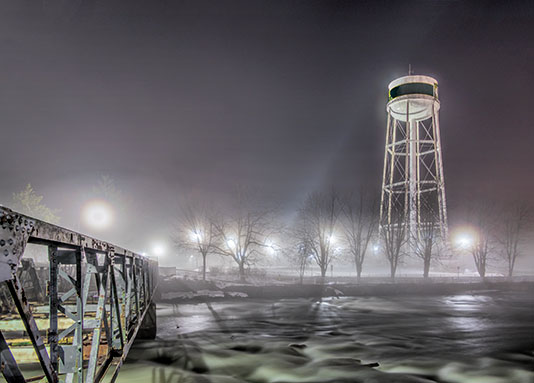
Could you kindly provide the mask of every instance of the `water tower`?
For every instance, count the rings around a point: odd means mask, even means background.
[[[431,226],[437,228],[443,239],[447,237],[447,216],[442,154],[440,138],[438,84],[434,78],[421,75],[408,75],[392,81],[389,85],[389,100],[387,104],[387,123],[380,214],[381,227],[388,225],[408,225],[406,232],[412,238],[419,235],[420,228]]]

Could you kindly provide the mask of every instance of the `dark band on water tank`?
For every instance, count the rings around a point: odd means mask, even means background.
[[[416,94],[420,94],[432,96],[437,98],[437,85],[434,85],[426,83],[407,83],[396,86],[389,91],[389,100],[405,95]]]

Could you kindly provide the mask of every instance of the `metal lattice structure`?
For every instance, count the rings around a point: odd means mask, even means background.
[[[421,229],[431,227],[438,228],[442,239],[447,238],[447,215],[442,153],[440,137],[439,115],[440,103],[438,97],[438,83],[434,78],[426,76],[410,75],[396,79],[389,84],[389,101],[387,105],[387,124],[380,215],[380,226],[401,224],[407,225],[406,235],[410,238],[417,238]]]
[[[7,382],[26,382],[30,378],[24,366],[39,366],[37,377],[33,376],[31,380],[39,379],[51,382],[100,382],[108,372],[107,379],[115,380],[120,369],[136,336],[148,317],[155,315],[153,297],[157,283],[157,262],[148,258],[103,241],[0,207],[0,274],[1,290],[0,339],[0,359],[2,374]],[[28,244],[36,244],[46,249],[45,257],[47,265],[38,269],[31,258],[26,258],[25,253]],[[35,367],[29,370],[35,372]]]

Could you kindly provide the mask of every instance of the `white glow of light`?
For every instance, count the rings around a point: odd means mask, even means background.
[[[232,239],[230,239],[226,241],[227,245],[230,249],[234,249],[236,246],[236,242]]]
[[[86,225],[93,229],[98,230],[103,230],[110,227],[113,222],[114,215],[112,206],[106,201],[98,199],[99,200],[92,200],[87,202],[82,209],[82,218]]]
[[[455,241],[455,242],[458,246],[459,247],[463,249],[469,249],[473,244],[474,240],[472,236],[467,233],[463,233],[458,235]]]
[[[334,235],[333,234],[331,235],[328,237],[327,236],[327,241],[331,244],[335,243],[336,239]]]
[[[166,245],[162,243],[154,243],[152,247],[152,252],[155,256],[159,257],[163,256],[166,252]]]
[[[190,234],[190,237],[192,241],[199,242],[202,240],[202,235],[201,233],[196,231],[192,231]]]
[[[472,248],[475,244],[478,237],[478,233],[475,227],[469,226],[465,226],[454,229],[452,233],[451,238],[452,243],[458,248],[456,249],[464,250],[468,250]]]
[[[378,245],[374,245],[373,247],[373,251],[376,252],[380,249],[379,248]]]
[[[266,243],[266,245],[268,253],[272,255],[275,254],[276,250],[273,243],[269,242],[270,243]]]

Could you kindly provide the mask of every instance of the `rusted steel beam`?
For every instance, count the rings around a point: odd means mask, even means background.
[[[58,309],[59,305],[58,288],[58,251],[57,246],[48,246],[49,266],[49,275],[48,288],[49,304],[50,308],[49,315],[48,342],[50,346],[50,361],[52,366],[55,371],[58,371],[59,358],[58,337]]]
[[[147,305],[139,318],[137,326],[133,330],[132,335],[130,339],[123,349],[123,353],[120,357],[116,363],[115,369],[110,380],[110,383],[114,383],[118,376],[119,371],[123,364],[126,359],[128,353],[143,322],[143,320],[149,309],[151,305]],[[150,297],[150,301],[153,297],[153,291]]]
[[[95,377],[98,360],[98,351],[100,347],[102,324],[105,324],[106,320],[105,302],[107,297],[107,292],[108,270],[100,277],[98,271],[94,274],[97,281],[97,286],[99,290],[98,303],[96,318],[98,324],[93,331],[91,350],[87,372],[87,381],[91,382],[95,381]],[[98,265],[94,264],[93,265],[96,269]],[[97,262],[96,257],[94,262]],[[108,265],[107,261],[105,265]]]
[[[43,341],[41,337],[30,308],[25,296],[24,291],[16,274],[14,274],[13,279],[5,282],[7,285],[17,309],[32,343],[39,360],[42,369],[49,383],[56,383],[58,380],[57,372],[53,367],[51,363]]]
[[[121,350],[124,346],[123,339],[123,332],[121,320],[121,313],[118,290],[115,275],[115,267],[112,262],[110,269],[111,283],[111,290],[113,305],[112,309],[110,310],[112,317],[111,324],[112,328],[111,332],[112,340],[112,348]]]
[[[50,383],[58,382],[58,373],[65,377],[65,383],[72,383],[76,377],[78,382],[94,383],[102,381],[109,367],[114,366],[113,379],[115,379],[149,308],[156,285],[157,262],[118,246],[0,207],[0,282],[4,281],[13,299],[20,319],[16,320],[12,313],[0,323],[0,330],[10,333],[10,342],[5,347],[10,356],[21,363],[39,361],[45,377]],[[43,304],[44,296],[37,294],[30,306],[16,272],[28,243],[44,245],[49,248],[48,290],[48,305]],[[24,277],[38,280],[31,258],[26,258]],[[48,344],[44,343],[38,328],[48,332]],[[28,333],[30,341],[19,339],[21,330]],[[98,296],[97,305],[92,298],[95,283]]]
[[[75,332],[74,334],[73,345],[76,349],[76,358],[74,366],[75,372],[78,377],[78,383],[83,383],[83,365],[84,361],[83,354],[83,341],[84,319],[84,314],[82,290],[82,269],[83,255],[86,251],[76,251],[76,280],[75,284],[76,292],[76,312],[78,319]],[[69,374],[66,379],[66,383],[72,383],[75,374]]]
[[[0,332],[0,361],[1,371],[7,383],[20,383],[26,382],[15,359],[1,331]]]
[[[49,245],[54,244],[75,249],[82,247],[89,250],[102,253],[107,253],[111,251],[117,255],[127,256],[139,259],[149,259],[124,248],[59,226],[42,221],[14,211],[0,205],[0,253],[5,255],[0,258],[0,281],[11,279],[12,272],[15,271],[19,263],[27,243],[35,243]]]

